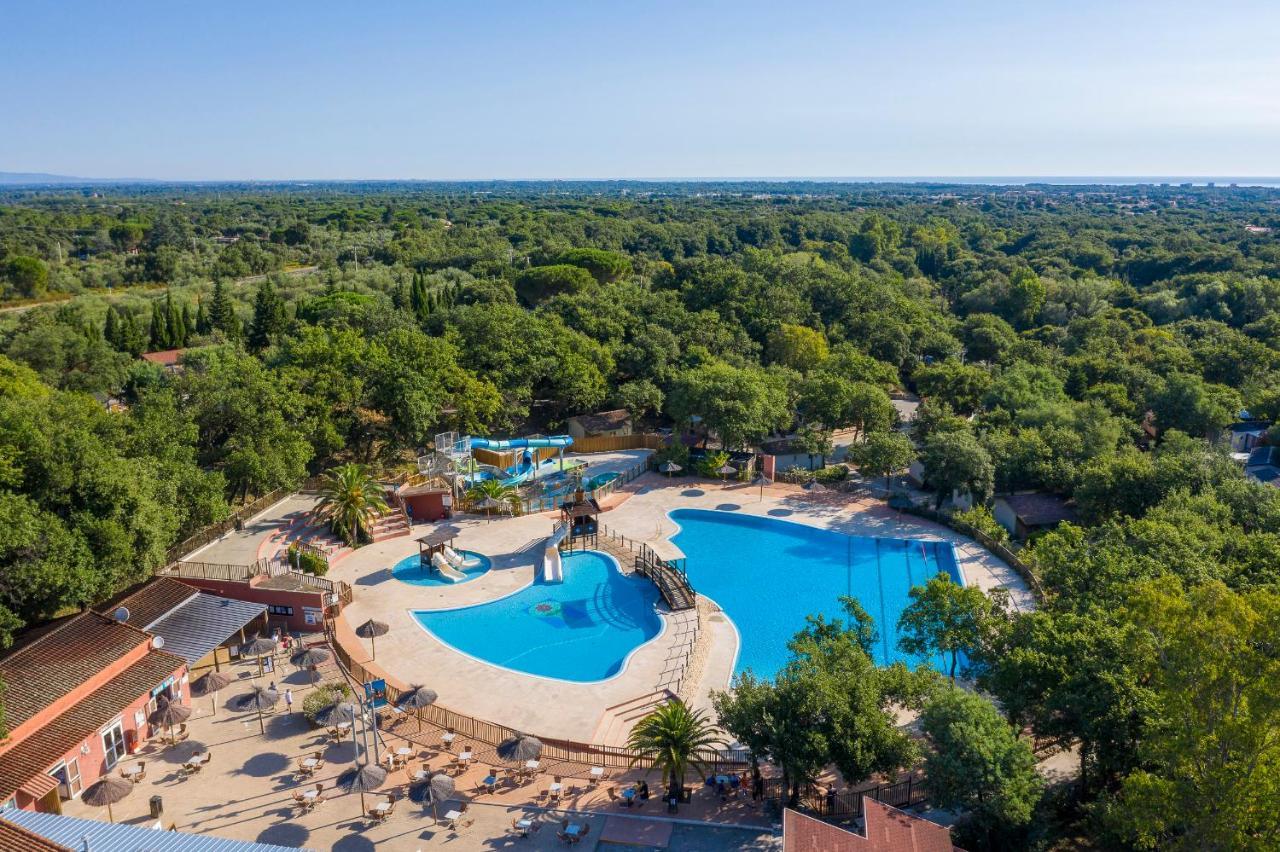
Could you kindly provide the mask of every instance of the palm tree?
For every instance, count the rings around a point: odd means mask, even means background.
[[[383,488],[364,465],[349,463],[335,468],[328,473],[321,489],[321,498],[315,510],[315,516],[328,522],[335,535],[340,536],[348,546],[354,546],[362,533],[369,535],[376,517],[389,510],[383,496]]]
[[[498,504],[510,509],[513,514],[518,514],[522,504],[517,487],[506,485],[496,479],[487,479],[474,484],[466,493],[467,501],[473,505],[487,499],[491,499]]]
[[[680,789],[687,769],[694,768],[700,773],[705,773],[706,767],[702,759],[703,751],[723,745],[723,741],[704,712],[692,710],[682,701],[676,698],[656,709],[637,723],[629,736],[628,747],[637,753],[632,760],[632,765],[642,760],[652,760],[652,767],[663,771],[667,779],[668,795]]]

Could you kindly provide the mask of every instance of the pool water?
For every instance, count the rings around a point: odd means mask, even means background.
[[[454,586],[463,584],[485,574],[491,568],[491,560],[482,554],[470,551],[457,551],[465,559],[475,558],[479,560],[478,566],[461,571],[467,579],[454,582],[445,579],[432,569],[429,563],[424,566],[419,555],[413,555],[405,558],[392,567],[392,573],[395,578],[404,582],[420,586]]]
[[[880,666],[902,661],[913,667],[927,662],[945,673],[947,661],[909,656],[898,650],[896,627],[912,586],[922,585],[942,571],[958,583],[964,583],[950,541],[859,537],[775,519],[696,509],[676,509],[669,513],[681,531],[672,539],[685,554],[691,587],[715,601],[735,624],[741,640],[735,672],[750,670],[757,676],[772,677],[789,660],[788,641],[806,625],[806,616],[816,614],[847,619],[838,600],[843,595],[854,597],[873,618],[879,636],[872,655]]]
[[[659,593],[650,581],[638,576],[623,576],[613,558],[593,550],[563,556],[564,583],[546,584],[539,582],[498,600],[451,610],[415,611],[413,615],[420,625],[440,641],[465,654],[491,664],[529,674],[577,682],[592,682],[607,679],[621,672],[630,653],[659,634],[663,625],[655,609]]]

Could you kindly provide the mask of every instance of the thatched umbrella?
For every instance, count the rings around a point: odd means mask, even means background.
[[[243,710],[253,709],[257,711],[258,719],[261,733],[265,734],[265,728],[263,720],[263,711],[272,709],[279,700],[279,693],[272,689],[254,683],[249,693],[241,697],[238,701],[238,706]]]
[[[811,479],[804,484],[803,489],[808,492],[813,493],[820,493],[829,490],[815,479]]]
[[[492,497],[488,496],[474,504],[473,508],[485,510],[487,522],[491,519],[491,509],[499,508],[502,504]]]
[[[664,473],[665,472],[669,479],[672,473],[681,471],[683,468],[673,461],[668,461],[660,466],[659,470]]]
[[[108,774],[84,790],[81,796],[82,801],[94,807],[107,807],[110,822],[114,822],[111,806],[127,797],[133,791],[133,784],[127,780],[116,775]]]
[[[503,761],[523,763],[529,760],[536,760],[540,758],[544,745],[535,737],[517,732],[515,735],[505,740],[496,747],[497,754]]]
[[[311,670],[313,675],[312,680],[313,684],[319,680],[319,674],[315,667],[331,659],[331,654],[327,649],[317,648],[308,648],[296,653],[290,657],[290,663],[300,669],[306,668]]]
[[[374,792],[385,782],[388,772],[384,767],[374,764],[365,763],[360,765],[344,779],[344,784],[348,793],[355,792],[361,795],[361,812],[365,812],[365,793]]]
[[[193,694],[206,695],[211,695],[213,700],[213,714],[216,715],[217,693],[235,681],[235,678],[228,673],[220,671],[210,671],[196,680],[191,685]]]
[[[341,723],[353,724],[360,711],[354,703],[347,701],[340,701],[317,712],[316,721],[322,725],[334,727]]]
[[[241,645],[241,655],[256,656],[259,664],[259,677],[263,676],[264,672],[262,658],[273,654],[277,648],[277,644],[274,639],[260,634],[254,639]]]
[[[738,472],[737,468],[727,463],[717,469],[717,473],[721,476],[722,480],[729,475],[734,475]]]
[[[772,480],[762,472],[758,472],[751,481],[752,486],[759,486],[760,490],[760,498],[762,501],[763,495],[763,488],[768,485],[772,485]]]
[[[372,658],[376,660],[376,637],[384,635],[389,632],[389,626],[385,623],[371,619],[358,626],[355,630],[356,635],[361,638],[367,638],[371,640]]]
[[[171,701],[160,701],[156,709],[148,717],[149,724],[155,727],[164,727],[169,729],[170,739],[173,740],[173,727],[186,721],[190,718],[192,712],[190,707]]]
[[[422,731],[422,709],[435,703],[439,696],[436,692],[421,685],[411,685],[409,689],[397,696],[396,704],[402,709],[411,709],[416,711],[419,731]]]
[[[454,794],[457,787],[453,778],[443,773],[437,773],[430,778],[424,792],[425,800],[432,806],[433,819],[438,820],[437,807],[439,803],[448,801]]]

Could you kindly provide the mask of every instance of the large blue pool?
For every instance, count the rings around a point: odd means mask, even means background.
[[[641,577],[621,575],[613,558],[590,550],[564,556],[563,584],[536,583],[504,598],[460,609],[413,612],[418,622],[435,637],[463,653],[494,665],[540,676],[578,682],[602,681],[620,672],[631,652],[660,633],[662,624],[655,608],[659,593],[650,581]]]
[[[686,555],[688,576],[693,589],[713,599],[736,625],[741,639],[736,671],[752,670],[758,676],[772,677],[788,660],[787,640],[803,628],[809,614],[844,617],[838,599],[845,594],[857,599],[875,621],[879,636],[874,655],[880,665],[902,660],[913,666],[925,661],[903,654],[897,647],[896,626],[912,586],[922,585],[941,571],[957,582],[964,582],[949,541],[856,537],[775,519],[696,509],[677,509],[669,513],[681,530],[673,540]],[[943,659],[927,661],[946,671]]]

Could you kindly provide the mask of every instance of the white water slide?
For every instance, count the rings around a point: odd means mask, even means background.
[[[546,542],[542,570],[542,578],[544,582],[555,583],[563,582],[563,563],[558,546],[569,532],[570,527],[566,524],[556,529]]]
[[[451,566],[442,553],[437,553],[432,556],[431,563],[432,565],[440,575],[451,582],[457,583],[467,579],[466,575]]]

